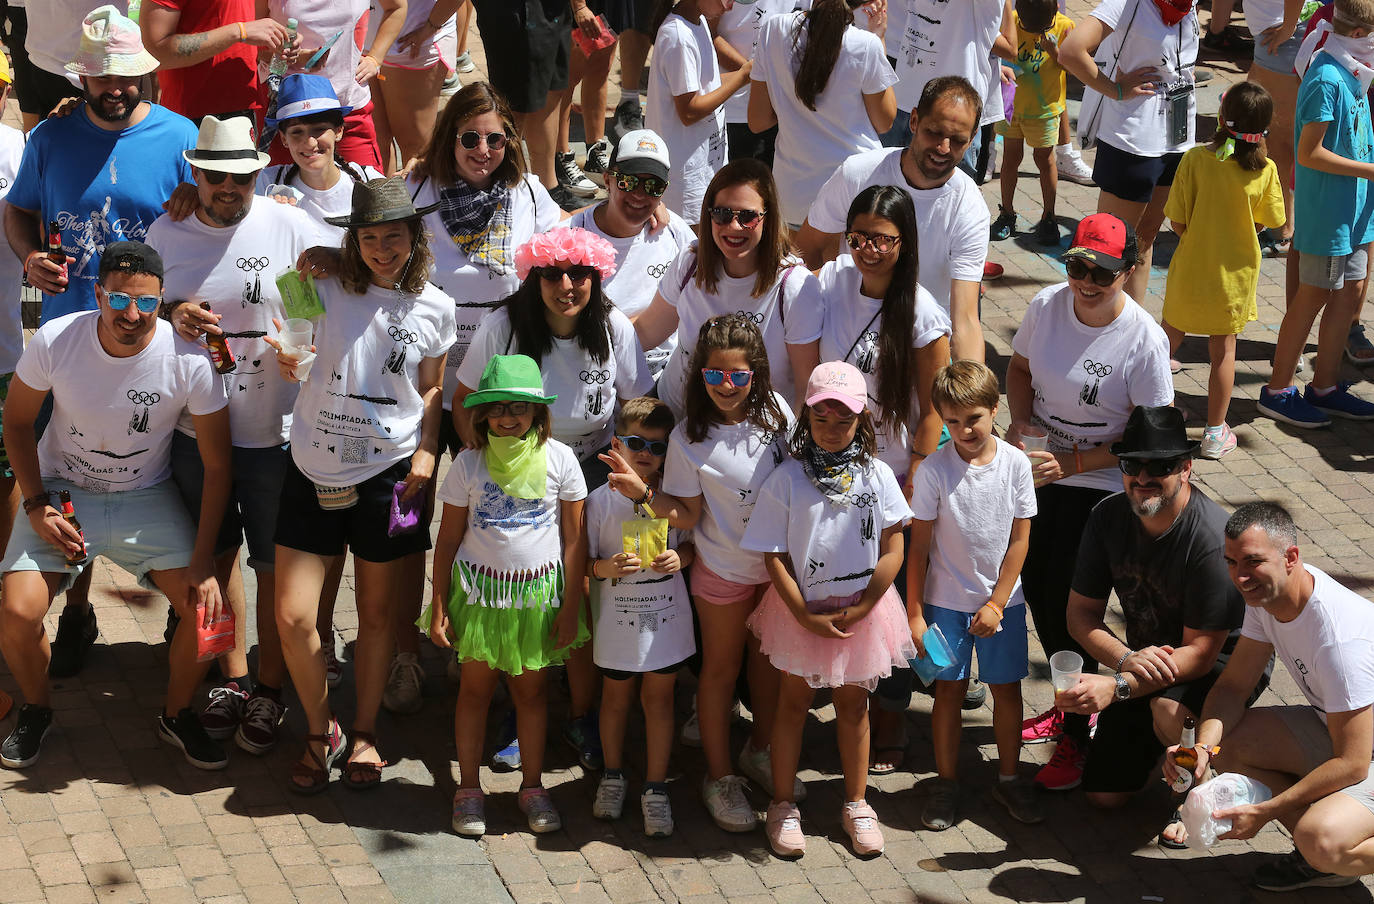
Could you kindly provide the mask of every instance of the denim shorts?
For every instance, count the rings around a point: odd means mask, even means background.
[[[1270,53],[1260,35],[1256,35],[1253,56],[1253,63],[1268,71],[1296,78],[1295,67],[1296,57],[1303,39],[1302,29],[1298,30],[1294,35],[1280,46],[1277,53]]]
[[[954,664],[940,673],[936,680],[961,681],[971,677],[973,656],[976,648],[980,681],[987,685],[1009,684],[1021,681],[1028,675],[1028,643],[1026,623],[1026,606],[1022,604],[1006,607],[1001,624],[1001,630],[986,638],[976,637],[968,631],[975,613],[963,612],[925,603],[922,613],[928,625],[938,625],[954,652]]]
[[[262,448],[231,447],[232,484],[231,494],[214,548],[216,556],[235,550],[246,538],[249,554],[248,565],[256,570],[272,570],[275,557],[274,536],[283,481],[291,460],[288,444]],[[196,439],[175,430],[171,448],[172,478],[191,517],[198,521],[201,504],[204,470]]]

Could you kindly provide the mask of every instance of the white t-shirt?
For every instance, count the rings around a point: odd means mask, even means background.
[[[65,479],[96,493],[143,489],[169,478],[172,435],[183,409],[197,416],[212,414],[226,406],[225,390],[205,350],[177,336],[169,323],[159,320],[148,346],[132,357],[118,358],[106,353],[97,336],[98,311],[62,315],[39,327],[16,366],[16,376],[28,387],[53,394],[53,416],[37,447],[42,476]]]
[[[452,71],[454,62],[452,52],[456,39],[456,16],[449,16],[429,41],[402,54],[394,42],[384,61],[387,66],[406,69],[429,69],[442,62],[447,70]],[[408,34],[430,20],[437,0],[410,0],[400,35]],[[372,47],[383,16],[377,0],[371,0],[367,38],[364,46]],[[445,60],[445,49],[450,52]]]
[[[552,422],[552,436],[569,446],[582,462],[601,451],[610,442],[618,400],[644,396],[654,385],[630,319],[613,307],[608,316],[611,354],[604,362],[597,362],[573,339],[553,338],[551,351],[539,361],[546,394],[559,397],[549,405]],[[473,390],[479,386],[482,372],[493,355],[532,353],[519,347],[512,334],[508,308],[503,306],[489,313],[478,328],[470,352],[457,371],[457,382]]]
[[[764,19],[774,15],[787,12],[801,4],[794,4],[788,0],[757,0],[752,3],[736,3],[721,15],[716,26],[716,35],[728,43],[746,59],[756,59],[760,28]],[[749,88],[748,83],[728,99],[724,107],[727,124],[747,124]]]
[[[366,182],[384,178],[384,174],[371,167],[347,162],[334,187],[320,191],[310,188],[297,172],[291,177],[292,164],[284,164],[265,168],[259,172],[255,191],[258,196],[265,196],[267,187],[274,184],[288,185],[303,194],[294,206],[303,211],[318,223],[321,236],[318,243],[337,247],[341,245],[346,229],[325,222],[324,217],[350,214],[353,185],[358,181]],[[349,174],[350,169],[354,176],[361,176],[360,181]]]
[[[833,597],[846,597],[866,589],[879,558],[881,533],[889,527],[907,523],[912,513],[891,469],[880,461],[874,461],[857,473],[845,506],[836,504],[822,495],[805,473],[800,462],[790,457],[765,480],[741,544],[744,548],[762,553],[789,553],[804,601],[814,602]]]
[[[551,438],[545,443],[547,478],[544,498],[534,500],[518,499],[507,495],[491,476],[485,461],[485,450],[467,449],[457,456],[437,492],[436,501],[468,509],[467,528],[457,553],[458,560],[504,575],[530,572],[562,560],[562,542],[560,528],[560,502],[584,499],[587,493],[584,477],[576,458],[568,447]]]
[[[1029,458],[1018,449],[992,436],[997,449],[992,462],[977,467],[965,461],[951,442],[923,461],[915,473],[911,506],[916,519],[934,522],[923,602],[966,613],[977,612],[992,596],[1009,544],[1014,519],[1034,517],[1038,510]],[[1006,606],[1025,603],[1019,575]]]
[[[354,35],[358,22],[369,10],[369,0],[268,0],[268,16],[285,25],[288,18],[297,18],[300,48],[321,48],[342,29],[342,34],[332,47],[321,66],[314,72],[328,78],[340,103],[357,109],[371,103],[370,89],[356,81],[355,72],[363,53]],[[259,56],[259,78],[264,84],[268,74],[269,56]],[[299,64],[304,65],[307,57],[300,57]]]
[[[679,423],[670,437],[662,484],[663,492],[681,498],[703,497],[703,508],[694,533],[698,559],[718,576],[735,583],[760,584],[769,581],[762,554],[740,547],[760,490],[769,474],[787,459],[787,437],[792,425],[790,409],[779,399],[788,420],[787,431],[777,434],[764,433],[748,422],[730,425],[714,425],[705,441],[693,444],[687,439],[685,423]]]
[[[659,394],[679,418],[683,417],[686,381],[697,338],[703,324],[712,317],[733,313],[748,314],[762,333],[770,364],[772,388],[788,400],[785,407],[792,408],[795,394],[793,373],[787,353],[787,345],[803,345],[817,340],[821,333],[823,317],[819,282],[798,260],[785,261],[773,286],[760,297],[752,296],[756,276],[736,278],[721,273],[714,293],[708,293],[696,283],[694,271],[697,259],[695,252],[684,252],[672,263],[659,286],[659,294],[678,311],[678,343],[659,382]],[[777,305],[780,294],[782,298],[781,313]]]
[[[711,178],[726,162],[727,148],[725,111],[722,106],[691,125],[685,125],[677,112],[673,98],[687,94],[706,94],[721,86],[720,70],[705,16],[692,23],[675,12],[667,16],[655,38],[646,112],[646,126],[659,134],[667,144],[673,165],[672,179],[662,199],[665,206],[692,222],[698,221],[706,188]]]
[[[236,362],[236,370],[222,376],[229,398],[232,442],[235,446],[257,448],[280,445],[287,441],[298,385],[282,380],[274,352],[265,340],[278,334],[271,320],[286,317],[274,276],[284,268],[292,267],[300,253],[321,240],[317,224],[302,211],[258,197],[240,223],[224,228],[209,226],[193,215],[177,223],[164,213],[148,228],[147,243],[159,251],[165,263],[164,298],[169,301],[209,302],[213,311],[223,317],[220,323]],[[183,415],[177,429],[190,436],[196,436],[189,416]]]
[[[980,95],[985,95],[996,70],[989,55],[999,32],[1004,6],[1003,0],[900,0],[890,7],[887,30],[888,52],[897,59],[896,70],[899,81],[896,89],[898,110],[910,112],[916,105],[927,82],[939,76],[963,76]],[[982,124],[1000,121],[1005,117],[1000,104],[984,104]]]
[[[450,408],[458,370],[482,318],[521,286],[513,263],[515,250],[534,235],[551,229],[559,223],[563,213],[536,177],[528,174],[511,191],[510,235],[508,245],[510,263],[505,273],[498,273],[482,264],[473,262],[448,233],[437,210],[425,216],[422,220],[430,235],[430,248],[435,261],[429,279],[439,289],[451,297],[455,304],[457,339],[448,353],[445,365],[445,409]],[[417,208],[439,202],[439,189],[431,178],[418,183],[414,177],[408,177],[407,184]]]
[[[43,70],[60,76],[79,87],[79,78],[65,70],[65,64],[73,60],[78,54],[83,20],[99,4],[93,4],[88,0],[38,0],[26,7],[27,29],[24,47],[30,61]],[[113,4],[122,15],[127,11],[127,0],[114,0]]]
[[[1284,16],[1284,0],[1249,0],[1245,5],[1244,12],[1247,26],[1258,42],[1261,32],[1271,27],[1282,23]],[[1300,27],[1298,34],[1303,34]]]
[[[1196,91],[1189,93],[1186,140],[1171,144],[1165,90],[1180,84],[1192,85],[1199,44],[1197,10],[1192,10],[1174,26],[1166,26],[1151,0],[1103,0],[1090,15],[1114,30],[1103,45],[1110,44],[1110,49],[1100,49],[1098,55],[1109,61],[1121,50],[1115,69],[1108,66],[1105,74],[1126,73],[1142,68],[1154,68],[1161,72],[1162,90],[1137,99],[1121,101],[1111,98],[1103,100],[1097,137],[1120,150],[1147,157],[1158,157],[1168,153],[1185,151],[1193,145]]]
[[[1080,322],[1073,310],[1073,293],[1067,282],[1041,290],[1030,303],[1013,341],[1013,350],[1029,361],[1033,394],[1032,421],[1046,430],[1051,451],[1084,450],[1118,441],[1134,406],[1170,406],[1174,397],[1167,337],[1150,315],[1123,292],[1124,310],[1105,327],[1089,327]],[[1121,477],[1116,468],[1105,468],[1061,479],[1058,484],[1121,491]]]
[[[20,291],[23,274],[22,262],[12,253],[4,253],[0,248],[0,374],[12,373],[23,350],[23,339],[20,310]],[[25,143],[24,133],[7,125],[0,125],[0,217],[3,217],[6,205],[3,199],[8,192],[18,170]]]
[[[362,296],[347,293],[334,278],[315,282],[327,314],[317,322],[314,343],[318,352],[307,381],[300,385],[290,435],[292,456],[302,473],[317,484],[332,487],[354,486],[408,457],[418,446],[423,410],[418,371],[421,359],[442,356],[454,341],[453,300],[430,284],[417,297],[370,285]]]
[[[646,568],[616,580],[591,578],[590,584],[594,618],[594,661],[602,668],[632,672],[648,672],[684,661],[695,652],[691,600],[681,571],[665,575]],[[589,494],[585,509],[590,558],[608,558],[623,551],[622,523],[636,516],[632,502],[605,483]],[[678,549],[691,541],[690,532],[668,528],[668,549]]]
[[[1374,703],[1374,604],[1343,586],[1320,569],[1304,564],[1314,580],[1313,592],[1297,618],[1287,623],[1280,622],[1261,606],[1247,606],[1241,630],[1242,636],[1271,645],[1310,704],[1325,723],[1328,713],[1352,712]]]
[[[865,374],[869,410],[878,415],[879,360],[878,345],[883,299],[869,298],[861,293],[862,276],[850,257],[846,256],[826,264],[818,274],[825,312],[820,342],[820,361],[843,360],[855,365]],[[913,389],[911,410],[895,429],[883,425],[877,432],[878,458],[890,466],[895,474],[904,475],[909,465],[912,448],[909,427],[921,419],[920,405]],[[924,288],[917,285],[912,347],[919,350],[941,337],[951,335],[950,318]]]
[[[648,307],[658,289],[660,281],[674,259],[697,240],[685,220],[670,211],[668,226],[652,234],[647,224],[638,235],[627,238],[612,237],[597,226],[593,212],[596,208],[585,209],[572,216],[569,227],[586,229],[607,240],[616,250],[617,272],[602,284],[602,291],[621,312],[632,318]],[[678,340],[674,334],[657,347],[646,351],[645,356],[652,375],[656,378],[663,369]]]
[[[880,38],[853,25],[845,29],[840,51],[825,88],[815,99],[816,110],[808,109],[797,96],[794,82],[805,45],[796,46],[795,39],[806,15],[800,12],[771,17],[762,24],[752,80],[765,85],[778,120],[774,173],[785,223],[800,225],[805,218],[811,202],[838,166],[853,154],[881,148],[862,96],[880,94],[898,80],[884,53]]]
[[[948,314],[952,279],[980,283],[987,254],[990,219],[987,205],[973,180],[956,168],[942,186],[925,190],[914,189],[906,180],[901,169],[902,149],[883,149],[853,155],[842,163],[821,189],[807,216],[811,226],[824,233],[843,233],[850,204],[862,190],[872,185],[890,185],[904,188],[912,198],[917,219],[921,283]],[[848,248],[841,243],[841,256],[848,256]]]

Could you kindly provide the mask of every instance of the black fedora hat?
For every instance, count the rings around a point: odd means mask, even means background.
[[[367,182],[358,182],[353,185],[350,213],[346,215],[325,217],[325,221],[333,225],[346,228],[359,228],[418,218],[436,209],[438,204],[416,208],[402,178],[394,177],[387,179],[378,179]]]
[[[1155,460],[1162,460],[1195,456],[1200,446],[1200,442],[1188,440],[1181,410],[1171,406],[1136,406],[1130,415],[1121,440],[1110,447],[1110,452],[1120,458]]]

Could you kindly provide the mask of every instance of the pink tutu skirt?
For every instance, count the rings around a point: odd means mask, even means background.
[[[777,669],[804,679],[813,688],[857,685],[873,691],[880,679],[888,677],[895,668],[908,668],[908,660],[917,656],[902,600],[891,587],[866,617],[848,628],[850,638],[825,638],[811,632],[800,624],[775,589],[771,585],[747,621],[748,628],[760,639],[760,649]],[[812,612],[834,611],[850,601],[835,597],[833,605],[808,604]]]

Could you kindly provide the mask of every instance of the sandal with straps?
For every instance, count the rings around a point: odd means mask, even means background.
[[[343,766],[344,784],[351,789],[360,790],[376,787],[381,781],[383,768],[388,764],[384,759],[377,763],[359,762],[350,758]],[[363,750],[376,749],[376,736],[371,733],[355,730],[351,733],[354,746],[360,742],[366,746]],[[359,751],[355,749],[349,756],[355,756]]]
[[[335,720],[330,721],[330,730],[323,734],[307,735],[305,752],[313,764],[298,760],[292,767],[289,785],[293,792],[303,795],[312,795],[320,793],[328,787],[330,772],[334,764],[345,751],[342,732]],[[322,761],[313,744],[322,743],[325,747],[325,755]],[[331,737],[337,739],[337,744],[331,745]],[[308,779],[308,783],[303,783],[298,779]]]

